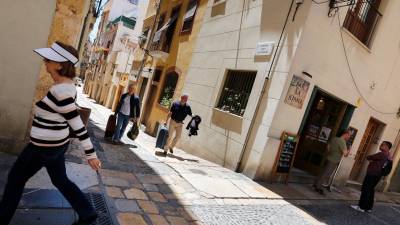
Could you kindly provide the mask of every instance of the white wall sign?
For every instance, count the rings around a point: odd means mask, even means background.
[[[294,75],[290,84],[290,85],[285,101],[285,103],[295,107],[301,109],[303,105],[305,99],[309,88],[311,84],[307,81],[298,76]]]
[[[272,42],[261,42],[257,44],[256,51],[256,56],[267,56],[271,55],[274,47],[274,43]]]

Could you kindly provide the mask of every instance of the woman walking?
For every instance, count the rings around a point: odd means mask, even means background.
[[[4,192],[2,201],[0,203],[0,225],[8,225],[12,219],[22,195],[24,187],[27,181],[43,167],[45,167],[50,177],[53,184],[64,196],[79,215],[79,221],[73,224],[89,224],[97,218],[97,214],[81,190],[67,177],[64,156],[70,141],[70,137],[69,126],[73,131],[80,141],[85,150],[85,154],[89,165],[95,170],[100,170],[101,164],[96,155],[86,129],[78,113],[76,104],[75,104],[77,93],[73,80],[75,76],[75,66],[78,61],[78,53],[73,47],[56,41],[50,48],[37,49],[34,51],[44,58],[47,71],[51,76],[54,81],[54,85],[50,89],[46,97],[36,103],[34,110],[34,117],[30,137],[30,142],[21,153],[11,169],[9,173],[7,183]]]

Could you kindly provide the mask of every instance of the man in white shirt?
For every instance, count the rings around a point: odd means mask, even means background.
[[[136,89],[135,87],[132,83],[128,88],[128,93],[122,95],[117,106],[115,113],[117,116],[117,123],[114,135],[113,134],[112,142],[115,144],[122,144],[121,139],[129,122],[129,120],[133,122],[137,122],[140,115],[140,102],[139,97],[135,95]]]

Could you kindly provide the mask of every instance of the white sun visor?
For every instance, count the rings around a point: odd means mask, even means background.
[[[55,43],[50,47],[52,48],[43,48],[35,49],[34,52],[35,52],[44,58],[52,61],[59,62],[65,62],[69,61],[75,65],[77,64],[79,60],[72,54],[62,47],[56,43]]]

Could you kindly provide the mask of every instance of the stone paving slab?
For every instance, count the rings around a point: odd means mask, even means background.
[[[228,180],[224,179],[208,177],[194,177],[183,175],[194,188],[198,190],[219,198],[247,198],[250,197],[234,185]],[[209,184],[210,185],[205,185],[205,184]]]
[[[12,220],[10,225],[70,225],[76,220],[76,216],[72,209],[34,209],[26,210],[17,210],[16,214]]]
[[[70,204],[67,201],[63,196],[58,190],[46,189],[25,189],[21,200],[19,206],[19,208],[29,209],[36,208],[36,209],[41,208],[45,209],[48,208],[71,208]]]
[[[85,189],[98,184],[98,181],[96,177],[96,173],[87,165],[68,162],[67,161],[66,166],[68,176],[76,185],[82,189]],[[49,176],[45,168],[43,168],[29,180],[26,185],[26,188],[55,189],[55,188],[52,184]]]

